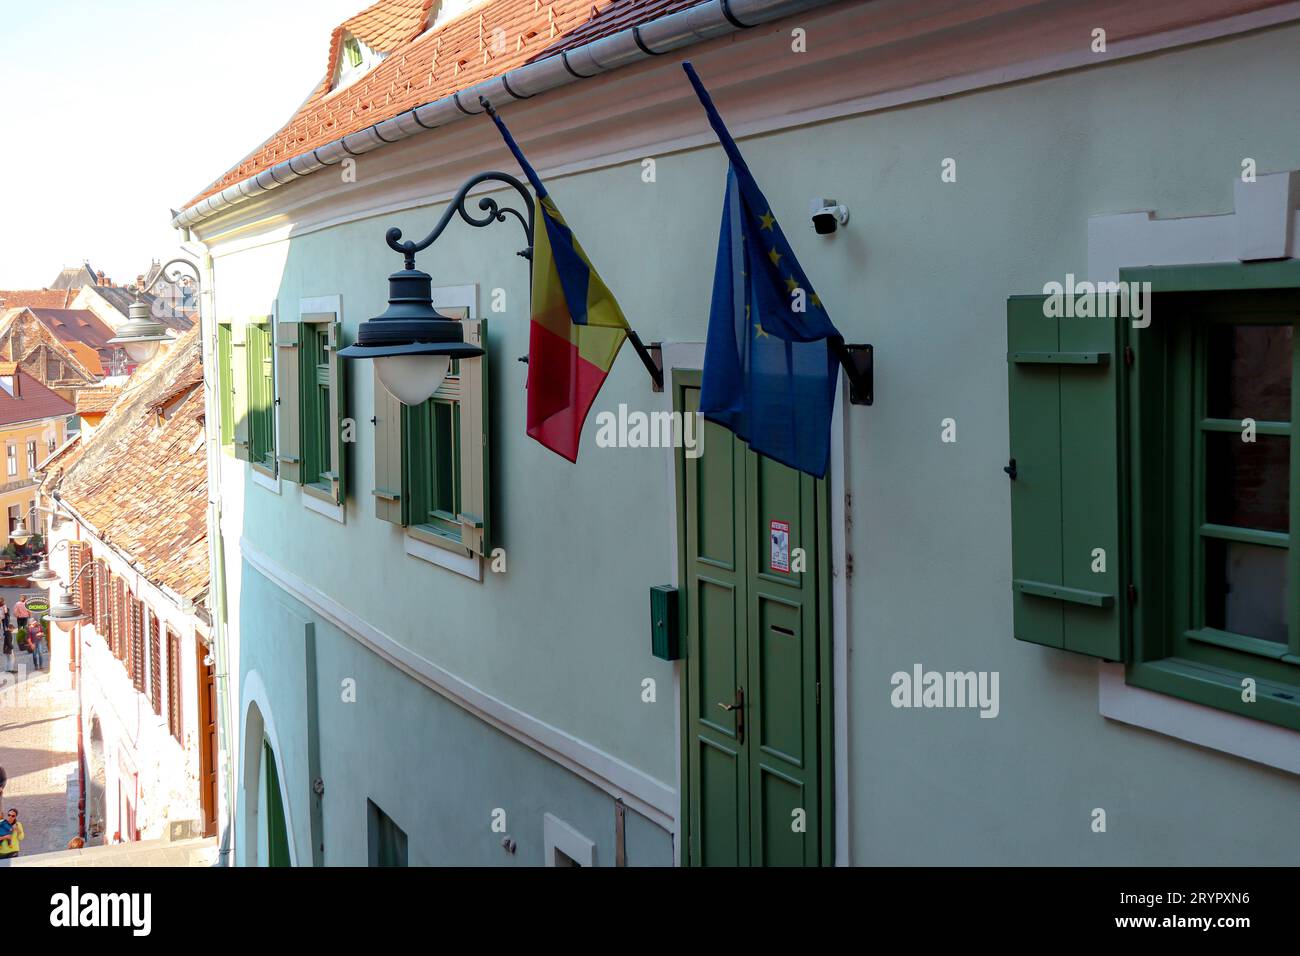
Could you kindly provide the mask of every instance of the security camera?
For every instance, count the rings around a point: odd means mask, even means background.
[[[847,224],[849,217],[849,211],[846,205],[839,204],[836,199],[817,198],[810,200],[809,204],[812,223],[817,234],[822,235],[833,234],[839,225]]]

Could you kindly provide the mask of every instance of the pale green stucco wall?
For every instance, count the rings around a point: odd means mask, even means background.
[[[914,107],[750,139],[741,145],[813,283],[846,337],[876,345],[876,404],[848,417],[853,497],[849,762],[852,858],[858,863],[1287,863],[1300,858],[1300,834],[1279,825],[1300,801],[1298,778],[1100,718],[1095,662],[1015,642],[1011,630],[1004,299],[1087,267],[1087,217],[1149,208],[1162,217],[1228,213],[1242,157],[1253,156],[1262,172],[1300,168],[1299,27],[1286,28]],[[266,552],[442,668],[672,785],[677,771],[672,670],[648,655],[646,589],[670,579],[674,498],[661,451],[596,449],[590,422],[578,467],[571,466],[523,436],[527,292],[514,224],[481,231],[457,226],[420,262],[438,284],[478,283],[484,309],[492,287],[507,289],[509,312],[491,316],[499,537],[509,556],[509,573],[477,584],[402,554],[401,532],[372,518],[369,370],[358,369],[352,396],[360,433],[345,527],[304,510],[292,485],[279,497],[223,484],[223,497],[245,496],[244,534]],[[643,184],[639,162],[553,180],[552,194],[645,340],[703,341],[724,176],[722,152],[710,148],[658,157],[656,185]],[[217,311],[223,316],[262,311],[277,297],[283,318],[294,315],[299,296],[342,293],[348,331],[384,306],[384,276],[400,264],[381,239],[390,224],[423,235],[439,211],[428,208],[349,224],[217,259]],[[999,670],[1002,713],[984,721],[971,711],[893,710],[889,674],[918,662],[939,670]],[[595,408],[660,407],[631,351],[622,355]],[[805,227],[807,199],[834,195],[853,209],[849,229],[827,242]],[[363,721],[329,725],[340,754],[387,746]],[[658,704],[641,703],[640,681],[648,675],[659,682]],[[1109,833],[1091,834],[1089,811],[1107,808]],[[958,443],[940,443],[940,421],[957,419]],[[958,183],[938,179],[943,157],[957,159]],[[437,148],[437,134],[394,149]]]

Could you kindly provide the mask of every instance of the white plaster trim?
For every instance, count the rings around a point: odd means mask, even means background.
[[[544,818],[544,867],[555,867],[555,853],[557,849],[583,867],[596,867],[596,844],[584,836],[571,826],[550,813],[545,813]]]
[[[299,315],[330,313],[335,315],[337,319],[341,319],[342,311],[341,294],[330,294],[320,296],[304,297],[299,299]]]
[[[1127,684],[1123,665],[1099,662],[1099,710],[1102,716],[1300,775],[1300,732]]]
[[[478,302],[478,284],[467,284],[467,285],[435,287],[431,289],[431,300],[434,308],[444,307],[449,308],[468,308],[467,319],[479,319]]]
[[[615,797],[622,798],[627,805],[666,830],[671,831],[678,798],[676,789],[615,757],[484,692],[404,646],[301,578],[271,560],[246,538],[239,539],[240,554],[249,565],[306,606],[405,673],[487,723],[552,760]]]
[[[278,475],[274,477],[269,476],[259,469],[248,463],[248,469],[253,483],[277,495],[281,494],[280,481]]]
[[[242,698],[240,707],[239,746],[239,785],[254,802],[253,823],[259,827],[265,824],[265,811],[255,775],[251,795],[247,789],[248,759],[249,749],[246,737],[250,705],[256,703],[261,717],[263,735],[269,740],[277,761],[277,773],[285,816],[291,862],[294,867],[298,865],[295,830],[293,823],[293,804],[286,789],[287,777],[283,767],[283,749],[281,748],[268,693],[258,671],[253,669],[242,678]],[[257,761],[253,766],[260,770],[262,755],[260,738],[256,745]],[[245,865],[256,865],[256,861],[245,860]],[[252,846],[255,854],[257,842],[254,836]]]
[[[482,581],[482,558],[477,554],[465,555],[459,554],[447,549],[406,534],[404,538],[405,554],[420,559],[476,581]]]
[[[662,409],[672,412],[674,386],[671,373],[675,369],[702,370],[705,347],[703,343],[665,342],[660,346],[665,386],[662,394]],[[667,516],[671,534],[666,558],[668,571],[667,579],[677,588],[681,588],[678,563],[680,542],[677,534],[676,493],[676,450],[670,447],[664,450],[665,474],[673,506]],[[683,778],[681,736],[681,707],[685,689],[683,685],[683,661],[673,662],[674,777],[679,795]],[[674,864],[681,867],[683,861],[682,829],[680,798],[674,807],[673,822]]]
[[[851,829],[849,770],[850,741],[849,676],[850,635],[848,590],[849,522],[851,518],[847,495],[851,492],[849,463],[847,381],[839,374],[831,429],[830,496],[828,519],[830,523],[832,578],[831,584],[833,728],[835,861],[837,866],[851,866]]]
[[[312,494],[304,489],[301,494],[303,504],[306,509],[331,519],[341,524],[345,523],[345,511],[342,504],[328,502]]]
[[[1094,217],[1088,220],[1088,277],[1093,282],[1118,280],[1121,268],[1129,266],[1194,264],[1247,261],[1258,247],[1259,236],[1278,236],[1278,217],[1299,216],[1286,208],[1296,200],[1290,185],[1292,173],[1261,174],[1257,180],[1269,182],[1242,207],[1229,214],[1157,220],[1151,211]],[[1300,773],[1300,735],[1283,728],[1126,684],[1123,665],[1099,663],[1099,710],[1104,716],[1246,759]]]

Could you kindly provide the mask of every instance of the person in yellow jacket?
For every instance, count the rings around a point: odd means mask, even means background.
[[[10,808],[6,814],[4,822],[0,827],[0,854],[0,859],[9,858],[19,855],[21,841],[26,837],[22,824],[18,821],[18,811],[14,808]]]

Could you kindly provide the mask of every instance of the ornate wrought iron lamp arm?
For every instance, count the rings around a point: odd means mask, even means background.
[[[494,222],[504,222],[507,215],[512,215],[519,221],[524,230],[528,244],[527,249],[520,252],[521,256],[531,259],[534,222],[534,200],[522,183],[511,175],[497,171],[485,171],[472,177],[461,186],[439,221],[428,235],[420,241],[402,240],[403,231],[395,226],[386,232],[386,241],[390,248],[404,256],[406,270],[415,269],[415,255],[431,246],[441,235],[453,217],[457,214],[472,227],[485,227]],[[481,197],[477,206],[484,213],[477,217],[465,205],[469,192],[481,183],[494,181],[503,183],[518,192],[527,211],[526,216],[513,207],[503,207],[491,196]]]
[[[202,289],[202,276],[198,266],[190,260],[185,258],[175,258],[162,265],[153,279],[143,288],[139,290],[139,295],[148,294],[163,278],[172,283],[179,283],[180,279],[188,278],[192,280],[197,288]],[[182,267],[191,271],[189,275],[177,268],[169,276],[166,271],[174,266]]]

